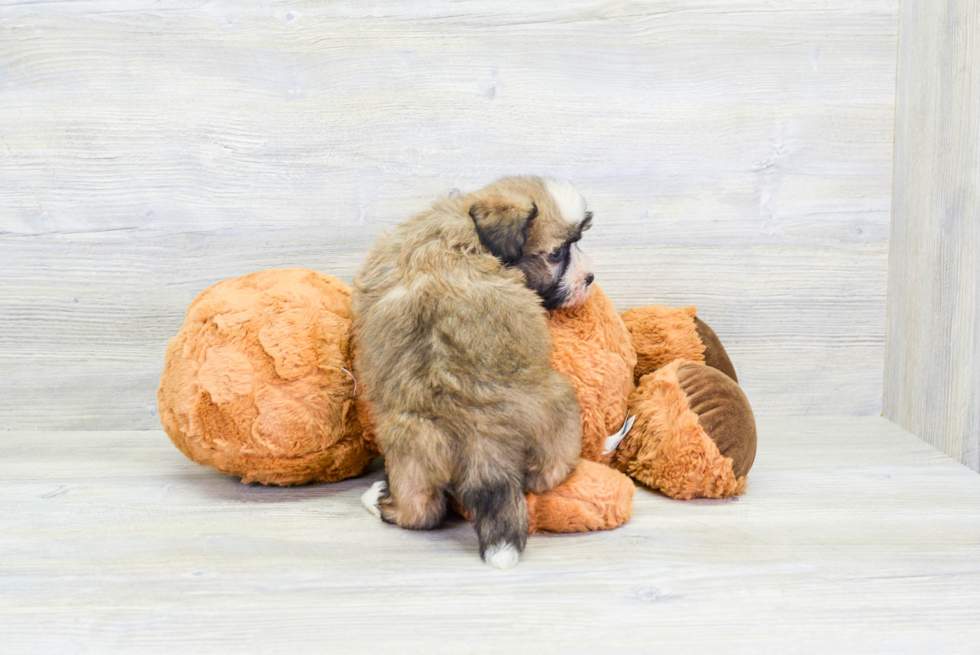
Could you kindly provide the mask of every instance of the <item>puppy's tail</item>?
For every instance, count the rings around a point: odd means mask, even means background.
[[[501,569],[507,569],[517,564],[520,554],[524,549],[529,531],[527,506],[521,480],[501,477],[490,480],[474,480],[461,490],[459,501],[472,518],[478,536],[480,553],[485,562]]]
[[[459,501],[471,518],[480,542],[480,555],[486,563],[501,569],[508,569],[516,564],[527,541],[528,526],[527,502],[524,498],[524,486],[517,475],[510,476],[498,470],[493,477],[468,478],[464,487],[459,490]]]

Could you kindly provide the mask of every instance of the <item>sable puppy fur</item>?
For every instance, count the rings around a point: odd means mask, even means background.
[[[365,505],[384,520],[412,530],[432,528],[442,520],[451,493],[474,520],[483,559],[503,569],[516,563],[529,534],[525,491],[541,493],[561,482],[576,466],[581,447],[580,411],[571,383],[550,365],[551,343],[544,310],[584,302],[593,279],[590,263],[575,245],[592,219],[580,194],[567,182],[529,177],[504,178],[470,195],[444,198],[382,237],[369,253],[353,283],[354,333],[358,343],[355,368],[364,385],[375,418],[377,438],[386,457],[387,481],[378,483],[364,496]]]

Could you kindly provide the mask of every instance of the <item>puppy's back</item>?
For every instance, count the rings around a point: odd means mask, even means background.
[[[515,563],[526,541],[528,526],[525,492],[528,473],[528,453],[534,445],[579,426],[578,409],[570,383],[550,366],[550,338],[540,298],[525,286],[522,274],[503,265],[484,249],[469,217],[447,202],[405,222],[377,242],[354,280],[355,337],[357,342],[355,366],[376,420],[377,437],[387,461],[388,483],[376,501],[382,518],[406,527],[431,527],[444,510],[444,495],[452,492],[472,517],[479,537],[481,557],[503,569]],[[577,449],[581,436],[571,436]]]
[[[450,413],[456,404],[486,404],[510,388],[536,385],[550,375],[550,340],[544,313],[537,296],[523,285],[520,272],[501,266],[493,256],[479,250],[479,239],[466,224],[468,217],[443,209],[417,215],[380,239],[371,251],[354,281],[353,296],[358,365],[372,403],[395,406],[436,405]]]

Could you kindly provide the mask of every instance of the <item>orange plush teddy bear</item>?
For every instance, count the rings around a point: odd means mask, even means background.
[[[190,304],[184,324],[168,346],[158,396],[161,421],[172,441],[188,458],[251,482],[282,485],[337,481],[363,473],[379,453],[372,436],[369,408],[362,403],[352,363],[350,288],[335,278],[305,269],[266,270],[219,283],[205,290]],[[594,287],[587,302],[576,308],[550,311],[554,366],[569,377],[576,388],[583,421],[582,463],[562,484],[542,495],[527,494],[532,531],[571,532],[615,528],[631,516],[634,484],[625,474],[674,498],[721,497],[741,494],[755,454],[756,432],[751,408],[736,382],[734,369],[718,339],[690,308],[641,307],[619,316],[601,289]]]

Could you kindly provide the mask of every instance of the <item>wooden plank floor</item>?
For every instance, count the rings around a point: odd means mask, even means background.
[[[479,562],[473,529],[458,520],[434,532],[412,533],[379,523],[359,505],[358,496],[379,473],[338,484],[288,489],[249,486],[186,461],[161,432],[0,432],[0,652],[304,652],[451,653],[704,652],[861,652],[976,653],[980,647],[980,477],[882,418],[766,421],[761,423],[759,454],[747,494],[737,500],[680,502],[638,489],[634,518],[621,529],[605,533],[532,537],[519,567],[502,573]]]

